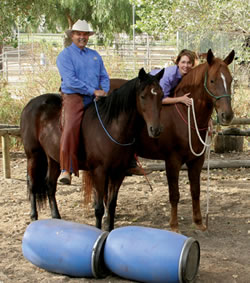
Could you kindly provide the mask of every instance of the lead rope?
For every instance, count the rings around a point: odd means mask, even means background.
[[[192,97],[191,99],[191,103],[192,101],[191,107],[189,105],[188,110],[188,128],[189,144],[191,152],[196,156],[201,156],[207,148],[207,198],[206,217],[206,226],[208,229],[208,224],[209,206],[209,198],[210,192],[209,194],[210,182],[210,154],[212,141],[211,137],[208,136],[208,131],[206,132],[206,136],[205,143],[201,138],[197,124],[195,113],[194,104]],[[190,112],[190,108],[191,108],[193,115],[194,125],[195,123],[195,129],[200,141],[204,146],[201,152],[199,153],[195,153],[192,147],[191,138],[191,131]]]
[[[98,109],[96,99],[95,97],[94,102],[95,107],[97,115],[97,116],[102,127],[106,134],[109,138],[112,141],[116,144],[122,146],[130,146],[134,144],[135,142],[135,137],[132,142],[128,143],[120,143],[113,138],[105,127],[101,119]]]
[[[210,146],[208,147],[207,148],[207,182],[206,199],[207,203],[206,212],[206,226],[208,230],[208,223],[209,207],[209,198],[210,192],[209,194],[210,182],[210,158],[211,146]],[[211,135],[209,138],[212,140]]]
[[[143,168],[141,163],[138,158],[136,154],[135,153],[134,158],[135,158],[138,165],[142,171],[145,178],[150,188],[151,192],[153,191],[153,187],[152,187],[146,174],[144,168]]]

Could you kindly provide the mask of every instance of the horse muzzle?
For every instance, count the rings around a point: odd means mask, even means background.
[[[228,113],[222,112],[221,113],[217,113],[217,117],[219,124],[223,126],[227,126],[230,125],[231,121],[232,122],[234,115],[234,113],[232,112]]]
[[[159,138],[160,135],[163,131],[163,126],[160,125],[159,127],[155,127],[151,126],[148,127],[148,133],[151,138]]]

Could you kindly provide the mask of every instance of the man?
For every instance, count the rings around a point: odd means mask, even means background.
[[[86,47],[90,36],[94,34],[91,26],[84,20],[79,20],[72,26],[71,34],[72,44],[63,50],[57,57],[57,65],[61,78],[61,90],[63,101],[63,110],[62,121],[63,127],[60,144],[60,164],[62,172],[59,181],[65,184],[71,184],[71,174],[73,173],[79,177],[78,158],[77,154],[78,152],[80,129],[81,122],[83,115],[85,106],[92,102],[95,97],[105,96],[109,90],[110,84],[109,77],[103,63],[101,56],[95,51]]]

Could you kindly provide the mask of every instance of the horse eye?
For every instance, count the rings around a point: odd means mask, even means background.
[[[214,83],[214,80],[209,81],[212,83]]]
[[[143,95],[141,95],[141,99],[145,99],[145,96]]]

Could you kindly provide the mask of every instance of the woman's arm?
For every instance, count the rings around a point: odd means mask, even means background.
[[[191,98],[187,97],[191,94],[189,93],[187,93],[182,96],[178,97],[167,97],[163,98],[162,103],[163,104],[169,104],[182,103],[186,105],[186,106],[190,106],[192,102],[191,103]]]

